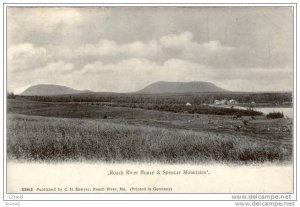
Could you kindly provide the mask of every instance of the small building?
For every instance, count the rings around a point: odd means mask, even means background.
[[[237,103],[239,102],[233,99],[230,100],[226,103],[229,105],[239,104]]]
[[[216,105],[226,105],[227,104],[227,100],[225,99],[221,100],[215,100],[214,103]]]
[[[189,106],[193,105],[192,104],[188,102],[184,105]]]

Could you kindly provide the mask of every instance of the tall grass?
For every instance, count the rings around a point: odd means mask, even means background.
[[[58,161],[71,160],[95,160],[112,162],[119,161],[147,161],[175,163],[190,162],[207,162],[211,161],[228,162],[253,162],[276,161],[283,161],[291,159],[291,152],[283,146],[265,142],[252,140],[245,136],[238,135],[238,136],[214,133],[205,133],[182,130],[169,130],[161,128],[149,127],[140,127],[124,124],[116,124],[101,120],[81,120],[57,118],[50,118],[8,114],[7,125],[7,154],[8,158],[13,159]]]

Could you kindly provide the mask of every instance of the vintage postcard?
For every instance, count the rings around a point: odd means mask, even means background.
[[[273,200],[292,202],[295,197],[295,93],[294,73],[295,69],[295,5],[105,5],[16,5],[4,5],[5,25],[5,107],[5,187],[4,191],[12,200],[20,198],[31,200],[54,200],[59,194],[70,200],[116,200],[120,199],[143,200]]]

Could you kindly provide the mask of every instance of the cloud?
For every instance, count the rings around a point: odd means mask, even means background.
[[[100,61],[89,63],[82,67],[82,69],[72,72],[73,81],[68,82],[68,84],[76,88],[80,81],[82,89],[87,89],[99,91],[107,91],[132,92],[141,89],[147,85],[157,81],[202,81],[207,80],[216,84],[229,90],[256,91],[290,90],[292,86],[292,74],[288,72],[289,68],[279,68],[273,71],[269,71],[265,68],[250,68],[243,71],[236,69],[227,69],[225,73],[224,73],[222,68],[215,68],[181,59],[169,59],[162,63],[158,63],[147,59],[135,58],[131,58],[112,63],[104,63]],[[278,76],[281,76],[280,80],[278,80]]]
[[[160,80],[173,81],[188,81],[197,80],[200,74],[195,76],[195,71],[198,70],[204,69],[204,66],[193,64],[183,60],[175,59],[171,59],[161,64],[144,59],[132,58],[131,59],[127,59],[114,63],[105,64],[99,61],[85,65],[81,70],[78,70],[73,73],[74,76],[83,78],[90,81],[84,83],[85,88],[92,89],[98,88],[107,91],[113,91],[130,92],[138,90],[153,82]],[[205,74],[200,76],[205,77]]]
[[[70,41],[69,35],[72,31],[74,36],[74,29],[85,22],[83,22],[83,17],[80,11],[74,8],[63,8],[55,7],[50,9],[41,7],[37,8],[8,7],[7,17],[9,22],[7,25],[7,34],[8,44],[18,44],[26,42],[32,42],[37,45],[42,46],[65,41],[65,42]]]
[[[180,58],[185,59],[189,59],[195,61],[202,62],[202,64],[213,65],[215,61],[210,61],[211,57],[220,54],[224,55],[225,59],[230,55],[237,49],[233,47],[221,45],[223,44],[217,40],[212,40],[203,43],[199,43],[193,40],[193,34],[187,31],[179,34],[171,34],[161,37],[160,40],[161,47],[180,51]]]
[[[8,55],[7,53],[8,59],[8,66],[10,71],[28,71],[40,66],[46,62],[50,57],[48,54],[46,49],[42,47],[35,47],[33,44],[29,43],[23,43],[8,48]]]
[[[25,88],[24,86],[28,86],[43,83],[64,85],[78,89],[87,89],[97,91],[132,92],[141,89],[147,85],[157,81],[210,81],[229,90],[247,91],[251,90],[262,91],[285,90],[291,90],[292,84],[292,75],[288,68],[279,68],[273,71],[269,71],[265,68],[250,68],[246,70],[241,70],[233,68],[228,70],[224,73],[222,68],[211,67],[198,63],[176,58],[170,59],[160,63],[143,58],[130,58],[111,63],[105,63],[98,61],[88,63],[79,69],[74,69],[76,65],[60,60],[48,63],[44,66],[30,71],[30,77],[27,71],[16,71],[8,73],[8,83],[13,86],[16,93],[22,92]],[[277,79],[280,75],[280,80]]]
[[[237,67],[241,65],[236,64],[232,56],[240,54],[241,48],[237,48],[230,46],[223,45],[219,40],[211,40],[207,42],[201,43],[195,41],[193,33],[187,31],[179,34],[171,34],[161,37],[159,41],[160,45],[162,49],[166,49],[169,53],[178,58],[200,63],[200,64],[204,65],[213,66],[221,66],[226,68],[235,66]],[[170,50],[176,51],[175,53]]]
[[[145,43],[141,41],[137,41],[125,44],[118,44],[114,41],[105,39],[99,41],[95,44],[86,44],[80,45],[75,48],[62,48],[62,50],[59,50],[57,54],[59,57],[68,58],[77,58],[89,56],[97,58],[118,57],[123,59],[130,57],[137,58],[139,57],[152,58],[160,54],[162,51],[160,47],[156,41],[150,41]]]
[[[79,48],[86,45],[94,46],[104,40],[116,42],[117,46],[136,43],[138,48],[154,40],[154,48],[163,48],[163,52],[151,58],[161,62],[171,58],[191,59],[203,63],[212,64],[226,68],[233,67],[249,68],[258,67],[292,67],[293,61],[293,12],[291,8],[284,7],[280,8],[270,7],[266,8],[248,7],[239,8],[229,7],[127,7],[53,7],[48,8],[38,7],[9,7],[7,19],[8,23],[8,42],[10,46],[26,42],[32,43],[38,47],[43,47],[49,50],[49,46],[59,48],[52,53],[59,53],[60,50],[70,50],[71,53]],[[139,50],[127,55],[123,58],[141,57],[145,57],[151,53],[144,53],[145,49]],[[106,59],[100,59],[104,62],[122,58],[123,57],[105,55]],[[83,60],[96,61],[95,55],[91,56],[81,56]],[[230,52],[223,49],[227,47],[236,48]],[[77,61],[74,55],[68,58]],[[226,52],[225,58],[221,55]],[[214,57],[213,50],[216,53]]]
[[[193,34],[187,31],[177,34],[170,34],[163,36],[156,40],[150,40],[147,42],[137,41],[121,44],[109,39],[102,39],[94,44],[80,44],[75,46],[69,47],[55,48],[55,55],[57,59],[66,58],[70,60],[94,61],[100,60],[103,62],[110,62],[119,61],[123,59],[136,58],[145,58],[150,60],[154,60],[160,63],[173,58],[182,59],[200,63],[210,66],[221,65],[224,67],[228,67],[232,65],[232,58],[233,54],[238,54],[239,49],[232,47],[223,45],[219,40],[212,40],[201,44],[193,40]]]
[[[11,25],[16,29],[16,27],[22,27],[23,29],[30,30],[34,28],[41,30],[48,33],[51,32],[54,27],[58,25],[70,26],[71,25],[80,25],[83,21],[83,17],[80,11],[74,8],[60,8],[58,7],[49,9],[45,8],[26,8],[26,9],[19,7],[10,7],[8,10],[8,17],[10,20],[9,25]],[[25,26],[21,24],[26,24],[26,28]]]
[[[238,47],[226,44],[217,39],[201,42],[196,41],[193,32],[186,31],[167,34],[157,38],[144,41],[139,40],[123,43],[118,42],[112,39],[101,38],[95,43],[80,42],[73,45],[57,44],[58,43],[41,46],[30,42],[24,42],[16,44],[11,44],[8,48],[8,88],[20,94],[27,86],[44,83],[64,85],[78,89],[87,89],[97,91],[132,92],[141,89],[147,85],[157,81],[210,81],[229,90],[240,90],[244,91],[251,90],[263,91],[272,90],[292,90],[292,68],[287,64],[280,64],[276,67],[271,63],[267,64],[266,61],[271,61],[269,57],[260,58],[255,50],[245,46]],[[61,24],[66,24],[73,27],[77,23],[67,20],[55,20],[46,24],[58,26]]]
[[[183,49],[192,43],[193,38],[193,34],[190,32],[184,32],[180,34],[169,34],[160,38],[160,42],[163,47],[174,49]]]
[[[45,65],[41,67],[34,68],[30,70],[26,70],[8,71],[7,76],[8,90],[16,93],[20,93],[24,91],[27,87],[38,84],[48,84],[46,83],[55,84],[66,85],[70,84],[75,85],[71,83],[76,80],[72,77],[72,73],[74,65],[70,63],[66,63],[62,60],[54,62],[50,62]]]
[[[51,74],[55,75],[56,73],[59,74],[63,74],[72,72],[74,68],[74,65],[70,63],[66,63],[63,61],[57,61],[55,62],[51,62],[47,64],[47,65],[43,67],[37,68],[33,71],[36,73],[43,73],[47,75]]]
[[[241,66],[238,63],[237,65],[235,61],[232,57],[237,54],[239,54],[240,49],[242,48],[237,48],[223,45],[220,41],[216,40],[211,40],[211,41],[200,44],[196,42],[192,42],[184,48],[182,52],[181,53],[181,58],[195,62],[198,62],[202,64],[211,66],[216,67],[221,67],[226,68],[237,67]]]

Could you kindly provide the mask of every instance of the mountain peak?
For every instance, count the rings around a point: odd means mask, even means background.
[[[162,81],[158,81],[147,86],[143,89],[137,92],[140,93],[186,93],[207,92],[223,92],[228,90],[226,90],[221,88],[210,82],[201,81],[185,82],[174,82]]]
[[[83,91],[74,89],[66,86],[51,84],[39,84],[30,87],[25,90],[21,95],[34,96],[40,96],[55,95],[74,94],[83,93],[89,91]]]

